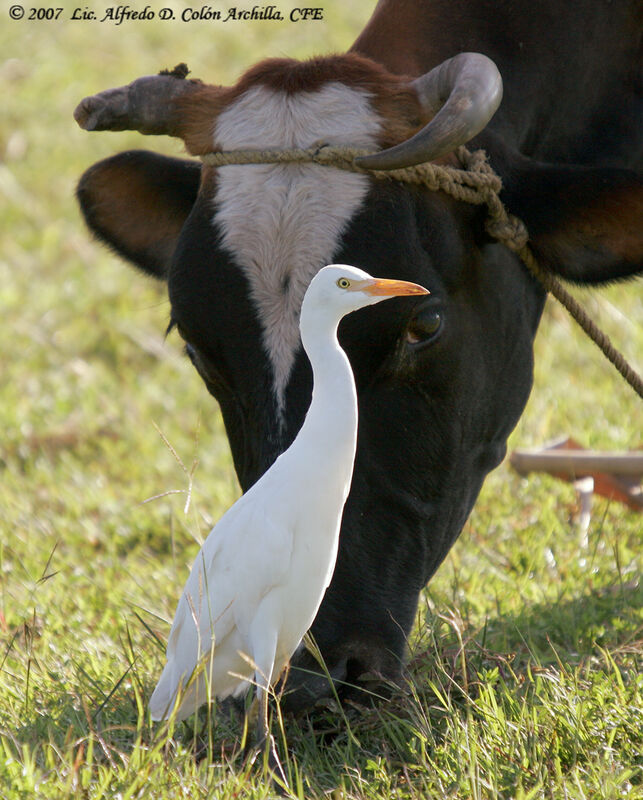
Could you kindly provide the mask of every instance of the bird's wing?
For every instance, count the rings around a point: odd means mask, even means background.
[[[234,516],[234,524],[225,527],[220,538],[212,552],[204,552],[211,609],[214,614],[224,609],[229,609],[237,627],[245,634],[260,602],[274,587],[282,585],[290,570],[293,548],[293,529],[289,516],[287,506],[283,507],[278,503],[278,487],[265,482],[263,492],[253,493]],[[217,623],[215,634],[220,636]]]
[[[241,636],[232,637],[236,642],[245,641],[247,654],[252,656],[251,642],[246,639],[255,613],[261,601],[274,587],[282,584],[290,569],[293,540],[292,526],[288,525],[288,512],[278,503],[278,486],[265,482],[263,491],[247,493],[224,515],[206,539],[196,559],[179,602],[168,640],[166,666],[150,703],[153,717],[169,707],[181,684],[187,680],[201,659],[210,652],[214,640],[214,661],[218,650],[224,651],[226,639],[235,627]]]

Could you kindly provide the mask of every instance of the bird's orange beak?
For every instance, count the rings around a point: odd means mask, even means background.
[[[379,279],[372,279],[359,282],[359,284],[354,284],[354,289],[363,291],[368,294],[376,296],[392,296],[411,295],[430,294],[429,290],[418,284],[401,280]]]

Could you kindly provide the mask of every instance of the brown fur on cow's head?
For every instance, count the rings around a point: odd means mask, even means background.
[[[214,150],[213,129],[217,118],[228,106],[253,87],[262,86],[274,91],[288,93],[314,92],[330,82],[338,82],[369,94],[373,106],[383,121],[379,146],[390,147],[408,139],[427,123],[428,118],[410,84],[410,79],[392,74],[371,60],[355,54],[345,54],[299,62],[292,59],[267,59],[252,67],[231,87],[215,86],[187,79],[184,71],[164,71],[158,75],[141,78],[124,87],[108,90],[82,100],[74,114],[79,125],[88,130],[137,130],[145,134],[165,134],[183,139],[190,155],[202,155]]]
[[[292,94],[317,91],[327,84],[335,82],[363,91],[370,96],[372,106],[383,122],[378,144],[386,148],[407,140],[427,123],[428,119],[407,79],[392,74],[370,60],[354,54],[348,54],[300,62],[290,59],[267,59],[250,68],[233,87],[202,86],[199,90],[184,96],[179,100],[180,112],[183,120],[181,135],[190,154],[203,155],[215,149],[217,144],[213,139],[214,124],[220,113],[251,89],[260,86],[279,93]]]
[[[445,156],[483,130],[502,100],[502,79],[494,62],[480,53],[460,53],[414,79],[393,75],[376,62],[353,53],[298,62],[288,59],[267,60],[250,69],[232,89],[203,85],[196,81],[186,81],[187,67],[183,64],[154,76],[139,79],[125,87],[109,90],[83,100],[74,114],[81,127],[91,130],[137,130],[143,133],[165,133],[183,138],[192,155],[210,151],[213,119],[240,96],[256,86],[263,86],[285,95],[315,92],[335,82],[359,90],[371,97],[373,109],[381,116],[384,149],[358,159],[362,166],[372,169],[390,170]]]

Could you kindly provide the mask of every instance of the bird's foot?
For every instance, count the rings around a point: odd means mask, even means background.
[[[282,787],[285,794],[288,790],[288,782],[276,748],[274,737],[270,735],[266,743],[266,765],[271,775],[272,780],[275,787]]]
[[[277,793],[283,796],[289,794],[289,784],[278,754],[274,738],[271,734],[251,746],[246,745],[245,751],[247,762],[253,764],[257,762],[262,763],[264,773],[268,775],[272,781],[273,787]]]

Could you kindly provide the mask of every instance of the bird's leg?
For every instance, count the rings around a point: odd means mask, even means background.
[[[274,670],[277,645],[277,629],[272,608],[269,603],[263,605],[256,614],[250,633],[250,637],[253,645],[252,658],[255,669],[254,673],[258,711],[255,730],[255,757],[263,752],[266,764],[271,774],[277,791],[288,786],[283,768],[278,757],[274,739],[270,733],[269,712],[269,694]]]
[[[268,713],[268,693],[263,687],[257,686],[256,701],[258,706],[255,733],[255,741],[257,748],[262,748],[270,736],[270,731]]]
[[[256,729],[259,716],[259,705],[256,693],[245,715],[244,726],[245,744],[243,750],[244,759],[250,758],[252,761],[256,755]]]
[[[248,711],[246,720],[247,728],[247,737],[244,749],[244,758],[253,763],[260,756],[265,756],[267,769],[281,782],[274,787],[280,794],[283,787],[287,786],[285,774],[277,753],[275,740],[270,731],[269,714],[268,691],[258,683],[255,697]]]
[[[277,753],[275,741],[270,731],[268,702],[269,698],[268,691],[263,687],[258,684],[257,688],[258,714],[256,723],[255,736],[256,748],[258,753],[264,751],[267,756],[267,766],[271,773],[282,782],[284,786],[288,786],[285,774]]]

